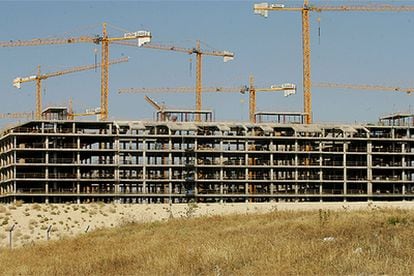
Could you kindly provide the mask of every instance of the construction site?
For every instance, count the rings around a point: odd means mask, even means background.
[[[414,138],[413,115],[402,114],[384,118],[381,125],[334,125],[274,123],[228,123],[206,122],[148,121],[85,122],[64,120],[67,112],[64,108],[52,108],[46,112],[56,115],[57,120],[42,120],[32,121],[7,130],[2,136],[0,143],[1,153],[1,184],[0,195],[3,201],[20,200],[27,202],[82,202],[97,201],[131,203],[150,203],[187,202],[192,199],[201,202],[223,202],[312,201],[399,200],[414,198]]]
[[[25,122],[3,129],[0,138],[0,202],[15,201],[53,203],[84,203],[97,201],[123,203],[244,202],[359,201],[397,201],[414,199],[414,113],[397,112],[380,118],[374,123],[333,124],[313,122],[311,87],[371,90],[411,93],[411,89],[373,85],[351,85],[331,83],[311,83],[309,13],[325,11],[414,11],[414,6],[312,6],[305,0],[302,7],[289,8],[282,4],[254,4],[254,12],[265,17],[272,11],[300,11],[302,16],[303,56],[303,111],[293,112],[279,111],[257,112],[256,93],[281,93],[287,96],[297,93],[295,84],[287,83],[257,88],[251,75],[248,85],[236,87],[202,87],[202,55],[221,57],[225,63],[236,56],[230,51],[202,50],[199,41],[193,49],[151,43],[152,34],[147,31],[128,33],[121,37],[108,37],[104,23],[101,36],[0,42],[0,47],[36,46],[53,44],[92,43],[102,45],[101,64],[75,67],[64,71],[42,74],[39,67],[37,75],[15,79],[13,83],[18,89],[23,82],[36,82],[36,109],[34,113],[17,113],[1,114],[5,118],[32,118]],[[195,109],[170,109],[145,95],[145,100],[156,109],[154,120],[109,120],[108,93],[109,65],[126,62],[127,58],[109,60],[109,48],[110,44],[179,52],[196,56],[196,87],[132,88],[120,88],[118,93],[196,93]],[[101,68],[101,108],[75,114],[70,106],[42,106],[41,82],[47,78],[97,68]],[[205,93],[245,93],[249,95],[249,120],[244,122],[216,121],[212,110],[203,109],[201,95]],[[97,115],[99,120],[82,120],[77,117]]]

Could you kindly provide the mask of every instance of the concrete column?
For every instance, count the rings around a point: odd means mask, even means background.
[[[223,182],[220,182],[220,196],[221,194],[220,199],[220,203],[223,203],[223,195],[224,193]]]
[[[323,193],[323,169],[322,171],[323,165],[323,152],[322,147],[323,149],[323,144],[321,141],[319,144],[319,168],[320,166],[319,173],[319,179],[320,183],[319,190],[319,194],[322,195]],[[326,130],[323,130],[323,135],[325,131]]]
[[[76,173],[77,175],[77,179],[79,180],[81,179],[81,175],[80,168],[81,164],[79,163],[81,163],[80,158],[80,153],[79,151],[75,154],[77,155],[76,157],[77,161],[76,159],[77,169]]]
[[[245,200],[246,203],[250,202],[249,201],[249,184],[247,181],[245,184],[245,193],[247,196]]]
[[[246,138],[245,143],[245,178],[245,182],[246,180],[245,187],[245,194],[248,195],[249,193],[249,170],[248,168],[250,164],[249,163],[249,153],[248,155],[249,147],[248,141]],[[246,197],[245,201],[246,203],[248,202],[248,198]],[[247,133],[246,134],[247,136]]]
[[[221,183],[220,186],[220,192],[222,195],[222,186],[224,174],[224,166],[223,162],[224,164],[223,149],[220,153],[220,177],[219,175]]]
[[[269,148],[270,152],[269,164],[270,166],[270,194],[273,195],[274,193],[274,159],[274,155],[273,157],[274,151],[273,140],[270,140]],[[272,200],[273,202],[273,199]]]
[[[198,194],[198,185],[199,181],[198,176],[198,168],[196,165],[194,168],[194,192],[195,198]],[[196,164],[198,159],[197,151],[198,145],[198,140],[196,137],[194,142],[195,146],[193,160],[192,160],[194,164]],[[197,197],[195,200],[197,201]]]
[[[270,194],[273,195],[274,193],[274,184],[272,181],[270,184]]]
[[[11,162],[13,165],[13,174],[12,178],[17,178],[16,169],[17,171],[16,166],[16,161],[17,163],[16,155],[16,151],[17,150],[13,150],[13,154]],[[16,149],[17,147],[17,137],[15,136],[14,135],[13,140],[14,148]]]
[[[298,193],[298,164],[299,166],[298,157],[298,153],[297,155],[298,149],[298,142],[299,141],[295,140],[294,148],[295,152],[295,173],[294,171],[295,177],[295,184],[294,186],[296,196]]]
[[[81,177],[80,166],[81,161],[80,158],[80,138],[78,135],[77,140],[77,144],[76,161],[77,166],[76,169],[76,179],[77,177],[76,190],[77,194],[79,194],[81,193],[80,182]],[[80,198],[78,195],[77,200],[77,204],[80,204]],[[75,128],[74,132],[76,130],[75,125],[74,123],[74,128]]]
[[[172,196],[171,198],[172,192],[172,182],[170,181],[168,185],[168,192],[170,196],[169,197],[168,203],[171,204],[172,202]]]
[[[402,144],[402,156],[401,161],[402,173],[401,177],[402,183],[402,194],[405,195],[406,191],[406,185],[407,177],[405,169],[406,167],[406,160],[405,156],[406,152],[406,144]]]
[[[13,148],[16,149],[18,148],[17,142],[17,138],[15,135],[13,138]]]
[[[372,142],[368,140],[367,145],[367,184],[367,195],[372,195],[373,186],[372,183],[373,178],[372,169]]]
[[[197,157],[198,141],[196,137],[194,140],[194,154],[193,158],[194,158],[193,162],[196,163],[197,161]],[[194,171],[195,171],[194,175],[195,185],[195,191],[197,190],[198,174],[197,167],[194,167]]]
[[[116,136],[114,140],[114,147],[115,151],[114,162],[115,169],[114,167],[114,181],[115,185],[114,190],[115,193],[119,193],[120,191],[120,168],[119,170],[120,162],[120,152],[119,154],[120,149],[119,136]]]
[[[172,177],[173,171],[171,166],[173,162],[172,159],[172,152],[171,154],[172,147],[172,143],[171,136],[170,136],[168,144],[168,153],[169,151],[168,158],[168,166],[169,164],[168,171],[168,177],[169,181],[168,186],[168,192],[170,195],[168,201],[169,204],[173,203],[172,202],[171,196],[172,192]]]
[[[46,195],[49,194],[49,182],[48,184],[49,176],[49,138],[50,137],[46,136],[45,143],[46,152],[45,153],[45,165],[46,163],[45,170],[45,193]],[[47,195],[45,198],[45,203],[48,204],[49,202],[49,198]]]
[[[143,139],[143,171],[143,182],[142,193],[146,194],[146,178],[147,180],[146,173],[146,169],[147,163],[146,152],[147,148],[146,150],[147,145],[145,137]]]
[[[348,150],[348,144],[345,142],[344,141],[343,148],[343,183],[343,194],[346,195],[347,195],[347,156],[346,154]],[[346,202],[346,199],[345,200]]]

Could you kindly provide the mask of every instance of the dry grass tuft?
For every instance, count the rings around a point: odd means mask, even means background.
[[[0,275],[90,275],[166,275],[294,275],[298,274],[337,275],[376,275],[380,274],[397,275],[414,275],[414,240],[412,236],[414,229],[414,213],[407,211],[390,209],[384,210],[379,209],[368,211],[323,211],[301,212],[277,211],[262,215],[236,215],[224,217],[219,216],[185,219],[173,219],[167,222],[158,222],[142,224],[129,224],[119,228],[99,230],[73,239],[66,239],[20,249],[0,251]]]

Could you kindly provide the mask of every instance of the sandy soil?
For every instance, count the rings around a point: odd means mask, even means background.
[[[373,209],[382,208],[393,208],[414,209],[414,202],[406,201],[407,202],[340,203],[237,203],[215,204],[175,204],[171,205],[165,204],[146,204],[122,205],[97,203],[89,204],[13,204],[0,204],[0,248],[10,247],[10,234],[9,229],[14,225],[12,236],[12,247],[18,247],[47,241],[48,236],[51,241],[65,237],[78,235],[101,228],[118,226],[130,222],[146,222],[167,220],[173,218],[186,218],[200,216],[262,213],[280,210],[316,210],[320,209],[341,210]]]

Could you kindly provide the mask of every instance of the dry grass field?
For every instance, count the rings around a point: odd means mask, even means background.
[[[264,214],[241,214],[235,215],[172,219],[162,222],[135,223],[113,228],[98,230],[72,238],[65,238],[47,243],[31,245],[12,250],[0,249],[0,275],[293,275],[383,275],[414,275],[414,214],[411,210],[380,208],[373,208],[365,210],[344,210],[281,211],[277,210]]]

